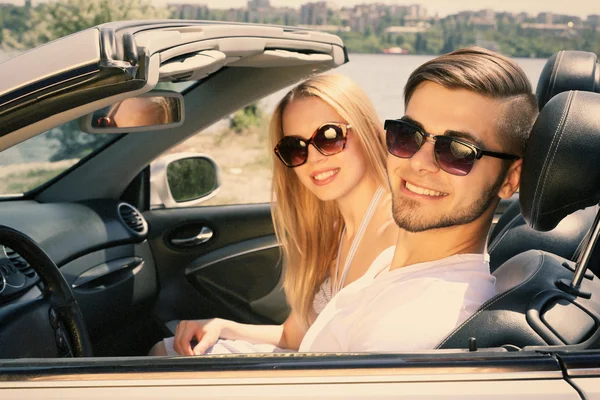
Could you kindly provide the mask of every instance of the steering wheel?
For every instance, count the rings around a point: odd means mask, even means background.
[[[0,306],[0,358],[31,358],[54,357],[92,357],[92,347],[82,313],[70,288],[57,266],[38,244],[28,236],[14,229],[0,225],[0,244],[10,247],[26,260],[37,273],[43,285],[42,296],[28,299],[20,299],[12,304]]]

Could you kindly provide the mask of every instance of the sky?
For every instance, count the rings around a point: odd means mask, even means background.
[[[441,17],[461,11],[466,10],[492,9],[496,11],[523,12],[534,14],[547,11],[559,14],[566,14],[579,16],[583,18],[590,14],[600,14],[600,0],[501,0],[460,0],[381,0],[377,1],[361,0],[334,0],[328,2],[338,6],[352,6],[356,4],[371,3],[400,4],[408,4],[419,3],[427,9],[429,16],[437,14]],[[182,3],[205,4],[212,8],[246,7],[248,0],[151,0],[158,5],[164,5],[168,3]],[[313,0],[271,0],[271,6],[285,6],[298,8],[303,4]],[[8,3],[23,5],[26,0],[0,0],[0,3]],[[38,2],[44,0],[34,0],[34,4]]]

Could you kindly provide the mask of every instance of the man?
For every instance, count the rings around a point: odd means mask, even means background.
[[[537,113],[536,100],[526,75],[514,62],[496,53],[478,48],[467,48],[434,59],[422,65],[411,75],[405,88],[406,115],[399,120],[386,120],[386,138],[389,153],[387,167],[392,194],[394,219],[401,229],[396,246],[381,254],[364,276],[340,292],[321,313],[304,338],[299,351],[403,351],[433,348],[495,294],[494,280],[489,270],[486,240],[496,206],[501,198],[508,198],[518,189],[524,147]]]

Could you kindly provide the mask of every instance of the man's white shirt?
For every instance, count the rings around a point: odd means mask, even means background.
[[[379,255],[365,275],[339,292],[319,315],[306,334],[300,346],[300,352],[387,352],[432,349],[479,308],[484,303],[496,294],[494,277],[490,274],[488,254],[461,254],[430,262],[416,264],[389,271],[395,248],[391,246]]]

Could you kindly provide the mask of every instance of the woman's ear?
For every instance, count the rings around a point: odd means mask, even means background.
[[[509,198],[518,190],[520,183],[521,172],[522,164],[522,158],[513,162],[507,171],[506,176],[498,192],[498,196],[501,198]]]

